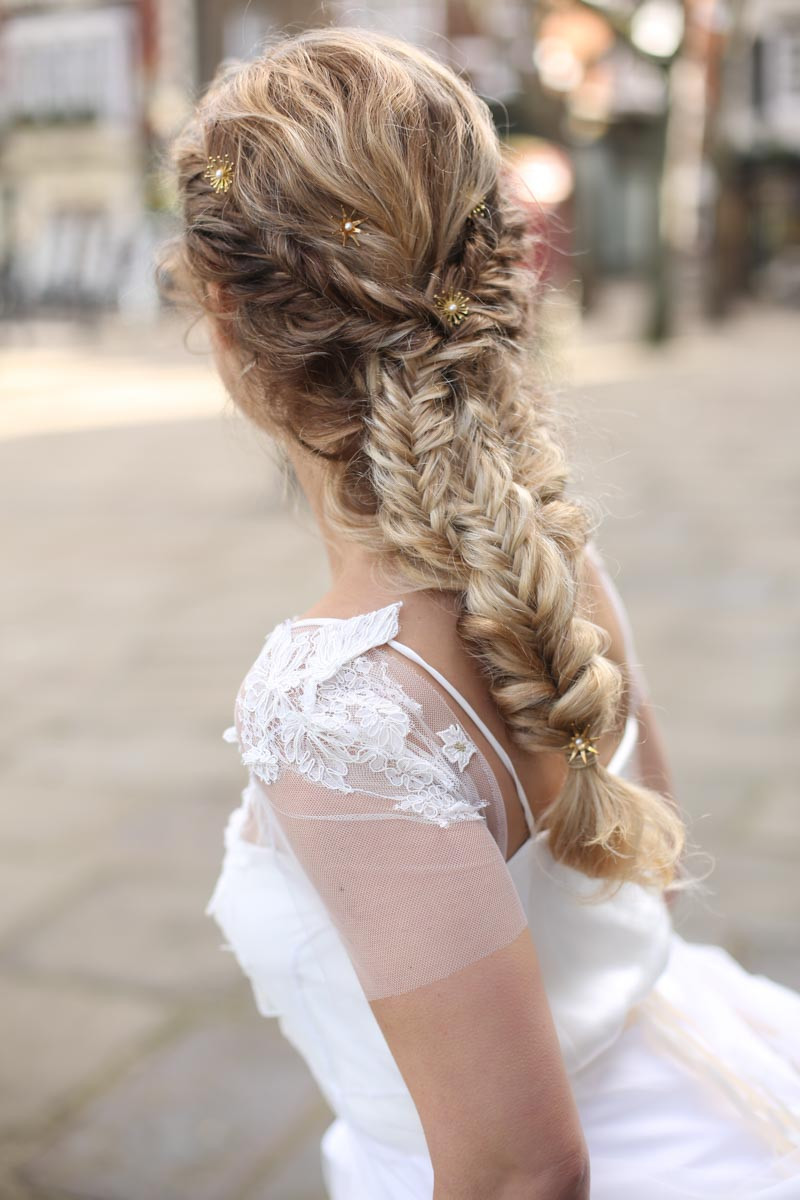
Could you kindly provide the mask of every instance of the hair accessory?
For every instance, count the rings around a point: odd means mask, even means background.
[[[433,296],[435,306],[443,318],[452,325],[458,325],[469,314],[468,297],[461,291],[450,290],[443,293],[438,293]]]
[[[592,765],[596,762],[597,758],[587,758],[587,754],[597,756],[598,752],[589,735],[587,726],[581,731],[574,727],[575,731],[569,743],[560,748],[570,752],[568,758],[568,766],[580,768]]]
[[[485,199],[481,199],[472,209],[470,215],[473,218],[485,218],[489,216],[489,210],[487,205]]]
[[[233,182],[234,166],[232,161],[227,154],[221,156],[209,156],[203,177],[210,185],[215,192],[227,192]]]
[[[369,218],[355,218],[354,213],[347,215],[342,205],[341,210],[342,215],[336,226],[336,231],[341,234],[343,246],[347,244],[348,239],[352,237],[356,240],[356,244],[359,244],[357,239],[362,231],[358,227]]]

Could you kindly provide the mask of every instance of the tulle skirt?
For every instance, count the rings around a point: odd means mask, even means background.
[[[629,1022],[615,1043],[572,1078],[590,1158],[592,1200],[800,1200],[800,994],[763,976],[750,974],[719,946],[688,942],[675,932],[669,964],[650,995],[632,1011]],[[428,1156],[405,1154],[377,1141],[338,1118],[327,1129],[321,1142],[322,1168],[330,1200],[432,1200],[434,1175]]]

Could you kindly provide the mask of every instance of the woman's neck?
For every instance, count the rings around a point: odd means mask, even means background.
[[[326,522],[322,502],[323,465],[316,458],[301,447],[291,444],[284,447],[306,500],[316,522],[328,558],[331,580],[330,588],[305,615],[310,616],[344,616],[381,607],[414,590],[416,585],[402,577],[402,572],[395,568],[389,571],[386,555],[337,535]]]

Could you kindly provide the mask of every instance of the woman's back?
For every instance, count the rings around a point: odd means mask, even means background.
[[[710,947],[691,947],[674,933],[662,896],[633,882],[598,902],[598,882],[553,859],[546,834],[527,813],[524,843],[511,849],[505,819],[507,796],[472,727],[492,749],[524,812],[526,790],[503,746],[468,699],[413,649],[401,616],[405,603],[353,615],[289,618],[272,631],[237,695],[236,722],[225,737],[238,743],[251,778],[226,826],[223,868],[207,907],[250,980],[260,1012],[278,1019],[283,1033],[304,1059],[337,1117],[323,1141],[323,1164],[333,1200],[431,1200],[430,1113],[412,1093],[413,1071],[390,1047],[374,1006],[407,995],[433,995],[530,934],[543,990],[589,1140],[599,1200],[640,1200],[642,1179],[657,1200],[736,1196],[733,1183],[748,1169],[760,1189],[741,1196],[791,1200],[779,1181],[779,1162],[766,1156],[760,1139],[779,1138],[785,1172],[800,1149],[800,1110],[787,1122],[775,1097],[796,1092],[796,1079],[757,1031],[759,991],[749,998],[741,969],[721,951],[709,965]],[[656,1122],[663,1123],[661,1156],[672,1161],[670,1191],[660,1191],[645,1147]],[[723,1086],[739,1113],[720,1117],[703,1096],[710,1085]],[[718,1149],[700,1168],[680,1158],[693,1138]],[[618,1095],[639,1097],[610,1132],[608,1125]],[[633,767],[628,737],[609,764],[624,773]],[[503,1009],[503,998],[489,990],[481,1022]],[[506,1066],[486,1091],[517,1089]],[[617,1162],[608,1138],[625,1137],[625,1162]],[[724,995],[734,988],[742,1007],[734,1022]],[[795,1003],[775,987],[775,1011]],[[703,1193],[689,1190],[693,1179],[706,1180]]]
[[[209,907],[249,974],[264,1012],[281,1017],[285,1030],[317,1074],[322,1090],[374,1137],[389,1138],[422,1153],[425,1138],[409,1092],[399,1081],[369,1003],[446,980],[532,929],[562,1053],[572,1071],[585,1064],[618,1034],[633,1003],[646,994],[666,962],[670,924],[662,896],[631,882],[606,901],[596,902],[601,883],[552,860],[520,774],[501,740],[478,710],[481,695],[468,696],[470,675],[460,678],[461,690],[411,644],[413,640],[441,663],[446,661],[445,619],[425,632],[427,605],[419,605],[408,630],[404,600],[354,615],[289,618],[271,632],[240,688],[228,740],[237,741],[251,780],[228,826],[226,863]],[[520,810],[526,836],[520,845],[511,844],[508,813]],[[631,736],[614,756],[621,769],[630,764]],[[368,1059],[347,1049],[353,1039],[372,1048]],[[626,979],[601,1000],[604,978]],[[589,1014],[582,1000],[587,991],[597,997]],[[320,1023],[327,1029],[324,1047],[317,1041]],[[332,1013],[349,1012],[345,1026]],[[370,1112],[357,1098],[370,1096]]]
[[[402,642],[446,679],[463,699],[472,707],[494,736],[491,741],[467,712],[458,713],[470,735],[488,761],[503,799],[507,832],[507,858],[511,857],[529,837],[529,825],[513,778],[494,745],[497,740],[510,759],[523,788],[536,823],[562,789],[567,768],[562,750],[527,753],[514,744],[490,694],[485,675],[475,658],[468,654],[457,631],[458,605],[452,593],[423,590],[404,594]],[[645,691],[644,678],[637,656],[630,623],[624,604],[598,550],[590,540],[586,547],[579,604],[581,611],[607,634],[609,645],[607,656],[623,668],[627,686],[627,698],[618,727],[607,731],[594,740],[604,766],[613,761],[630,727],[627,717],[637,715]],[[351,615],[351,593],[342,604],[331,591],[300,620],[311,622],[320,617],[325,621]],[[365,612],[388,602],[386,594],[373,594],[359,602],[358,611]],[[429,676],[433,686],[446,702],[454,699],[442,684]]]

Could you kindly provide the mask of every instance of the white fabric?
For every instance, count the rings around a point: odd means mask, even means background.
[[[364,616],[333,622],[284,621],[273,631],[242,685],[236,707],[236,726],[225,735],[238,742],[255,784],[249,800],[261,843],[272,843],[291,892],[306,881],[322,908],[309,922],[309,933],[330,918],[357,977],[352,987],[363,1002],[401,993],[435,982],[510,943],[525,929],[526,915],[504,861],[506,837],[503,801],[485,761],[451,709],[418,672],[382,648],[397,633],[400,601]]]
[[[719,947],[688,944],[674,931],[661,896],[631,884],[606,901],[586,904],[597,883],[552,859],[507,754],[459,693],[397,638],[402,601],[354,618],[282,622],[270,635],[237,696],[235,723],[223,736],[238,743],[251,777],[226,827],[222,871],[207,906],[249,980],[260,1012],[278,1019],[282,1032],[304,1058],[336,1116],[322,1142],[323,1167],[330,1200],[430,1200],[433,1174],[418,1114],[367,1000],[423,985],[505,944],[529,924],[590,1151],[593,1200],[690,1200],[695,1197],[800,1198],[800,996],[764,978],[749,975]],[[466,718],[474,719],[513,775],[532,835],[508,862],[503,799],[488,762],[466,732]],[[633,711],[610,770],[632,776],[637,728]],[[453,703],[445,702],[432,680],[443,684]]]

